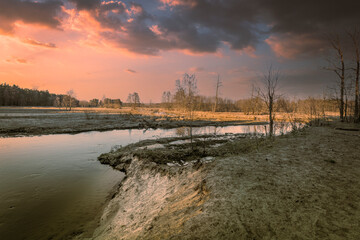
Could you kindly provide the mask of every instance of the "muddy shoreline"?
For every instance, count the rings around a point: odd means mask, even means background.
[[[188,154],[190,146],[171,144],[172,139],[151,141],[133,145],[133,149],[122,149],[100,156],[99,161],[127,174],[117,190],[105,204],[98,224],[92,235],[81,233],[74,234],[72,239],[267,239],[357,239],[360,233],[360,151],[358,144],[360,137],[360,125],[335,122],[328,122],[321,126],[314,126],[282,136],[270,139],[245,137],[222,142],[214,141],[207,146],[201,138],[196,143],[196,154]],[[177,116],[167,117],[157,114],[107,112],[59,112],[55,110],[41,110],[24,114],[20,110],[7,114],[0,111],[0,137],[26,136],[61,133],[76,133],[88,131],[104,131],[119,129],[176,128],[190,125],[185,119],[181,119]],[[241,124],[263,124],[262,118],[236,120],[229,118],[227,122],[223,118],[219,120],[196,119],[191,126],[223,126]]]
[[[240,154],[213,158],[208,161],[194,161],[189,164],[168,165],[156,163],[145,158],[141,159],[137,156],[109,154],[106,163],[127,172],[127,176],[115,197],[110,202],[103,214],[100,226],[96,230],[92,239],[308,239],[356,239],[360,234],[360,150],[357,146],[360,138],[359,131],[346,131],[350,127],[339,123],[330,123],[326,126],[305,128],[301,131],[272,139],[247,150]],[[357,124],[350,129],[360,129]]]
[[[56,134],[73,134],[92,131],[105,131],[131,129],[167,129],[191,126],[193,127],[212,126],[216,126],[221,127],[235,125],[259,125],[266,124],[266,121],[244,120],[237,120],[221,121],[197,119],[192,122],[178,116],[165,117],[161,114],[156,114],[145,112],[101,112],[88,112],[84,110],[68,112],[69,111],[60,111],[56,109],[28,109],[0,108],[0,137],[10,137],[33,136]]]

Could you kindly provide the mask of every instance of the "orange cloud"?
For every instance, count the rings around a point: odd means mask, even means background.
[[[173,7],[176,6],[188,6],[193,7],[197,4],[196,1],[190,0],[160,0],[166,7],[166,5],[169,6]]]
[[[10,59],[6,59],[6,62],[11,63],[27,64],[28,62],[28,60],[23,58],[12,57],[14,58]]]
[[[151,31],[157,35],[161,35],[162,33],[160,30],[158,25],[152,25],[150,28]]]
[[[253,58],[258,58],[258,57],[255,53],[256,49],[252,46],[247,46],[247,47],[241,50],[243,52],[249,56]]]
[[[201,72],[205,71],[205,68],[201,67],[192,67],[188,70],[191,72]]]
[[[273,35],[266,39],[265,41],[271,48],[278,57],[282,57],[288,59],[294,59],[298,57],[303,57],[307,55],[313,55],[317,54],[322,51],[324,51],[324,45],[323,41],[307,34],[300,35],[282,34],[281,36]]]
[[[141,6],[134,4],[132,4],[130,8],[125,11],[129,14],[127,15],[137,15],[142,13],[143,12],[143,8]]]
[[[23,39],[22,42],[32,45],[37,46],[49,48],[57,48],[56,44],[52,43],[48,43],[42,42],[29,38],[25,39]]]

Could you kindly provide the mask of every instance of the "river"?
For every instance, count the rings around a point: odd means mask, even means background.
[[[92,231],[97,225],[97,220],[111,193],[119,184],[124,176],[121,172],[114,170],[108,166],[102,165],[96,160],[99,155],[110,151],[113,147],[130,144],[142,140],[176,136],[183,131],[178,129],[158,130],[117,130],[102,132],[89,132],[72,135],[68,134],[49,135],[29,137],[0,138],[0,239],[12,240],[27,239],[65,239],[83,232],[85,236],[91,236]],[[258,133],[264,133],[265,126],[243,126],[211,127],[193,128],[194,134]]]

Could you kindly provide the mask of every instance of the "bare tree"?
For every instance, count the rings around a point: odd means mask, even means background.
[[[220,75],[218,73],[218,76],[216,86],[215,102],[213,110],[214,113],[215,111],[216,113],[217,109],[219,94],[219,88],[222,87],[222,83],[220,79]]]
[[[140,98],[138,93],[136,92],[132,93],[131,93],[128,95],[127,102],[131,104],[134,109],[139,106],[140,106]]]
[[[69,106],[69,111],[71,111],[72,105],[72,101],[75,96],[75,92],[71,89],[66,93],[67,95],[68,100],[67,103],[68,108]]]
[[[184,109],[188,114],[190,122],[189,132],[192,151],[193,149],[193,144],[192,128],[193,114],[195,103],[195,99],[197,91],[197,80],[195,74],[190,75],[190,74],[185,73],[182,80],[177,80],[176,83],[177,92],[175,94],[176,101],[182,101],[181,105],[185,108]]]
[[[61,108],[63,100],[63,95],[60,95],[56,97],[54,104],[56,107]]]
[[[257,89],[256,91],[256,86],[253,84],[252,86],[250,102],[251,111],[253,115],[260,113],[262,109],[262,105],[261,100],[259,96]],[[256,96],[255,94],[256,92]]]
[[[171,100],[172,96],[170,91],[164,91],[162,97],[162,102],[164,107],[168,109],[171,107]]]
[[[334,71],[339,78],[340,80],[340,105],[339,103],[340,117],[341,121],[344,121],[344,108],[345,102],[344,104],[345,84],[345,67],[344,54],[339,35],[338,34],[328,35],[328,39],[332,47],[336,54],[336,59],[334,60],[328,60],[330,67],[326,68],[329,70]]]
[[[262,100],[266,105],[268,110],[269,120],[270,129],[269,130],[269,135],[272,136],[274,132],[274,120],[275,116],[274,109],[274,104],[279,97],[281,96],[277,94],[278,88],[278,82],[280,77],[280,73],[279,70],[274,70],[272,66],[270,66],[267,72],[263,74],[262,82],[262,86],[261,87],[257,87],[257,90],[258,94]]]
[[[360,57],[360,33],[359,29],[355,28],[354,29],[352,32],[348,32],[348,34],[350,37],[354,45],[355,50],[355,54],[356,68],[352,69],[355,71],[355,95],[354,118],[356,122],[360,121],[359,108],[359,85]]]

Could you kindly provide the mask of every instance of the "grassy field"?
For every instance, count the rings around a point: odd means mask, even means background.
[[[0,137],[37,135],[67,133],[76,133],[90,131],[104,131],[116,129],[136,129],[159,128],[174,128],[191,125],[195,127],[204,126],[222,126],[237,125],[266,124],[268,117],[266,114],[256,115],[250,115],[239,112],[207,112],[195,111],[191,120],[188,113],[181,111],[170,110],[159,108],[139,108],[135,109],[129,108],[116,109],[104,108],[74,108],[70,111],[60,108],[38,107],[0,107]],[[307,122],[313,119],[313,117],[305,114],[288,113],[276,113],[275,117],[275,121],[284,122]],[[328,112],[323,118],[333,118],[337,116],[336,113]]]
[[[73,112],[105,113],[110,114],[140,114],[146,116],[163,116],[169,118],[182,119],[186,119],[190,116],[187,112],[178,110],[174,110],[162,108],[136,108],[136,109],[125,107],[120,109],[100,108],[73,108]],[[267,121],[268,117],[267,113],[257,114],[246,114],[243,112],[216,112],[194,111],[193,114],[193,120],[227,121]],[[307,114],[299,113],[289,113],[279,112],[275,114],[275,121],[293,121],[306,122],[316,117]],[[325,112],[325,116],[321,115],[321,117],[330,118],[337,117],[340,115],[336,112]]]

